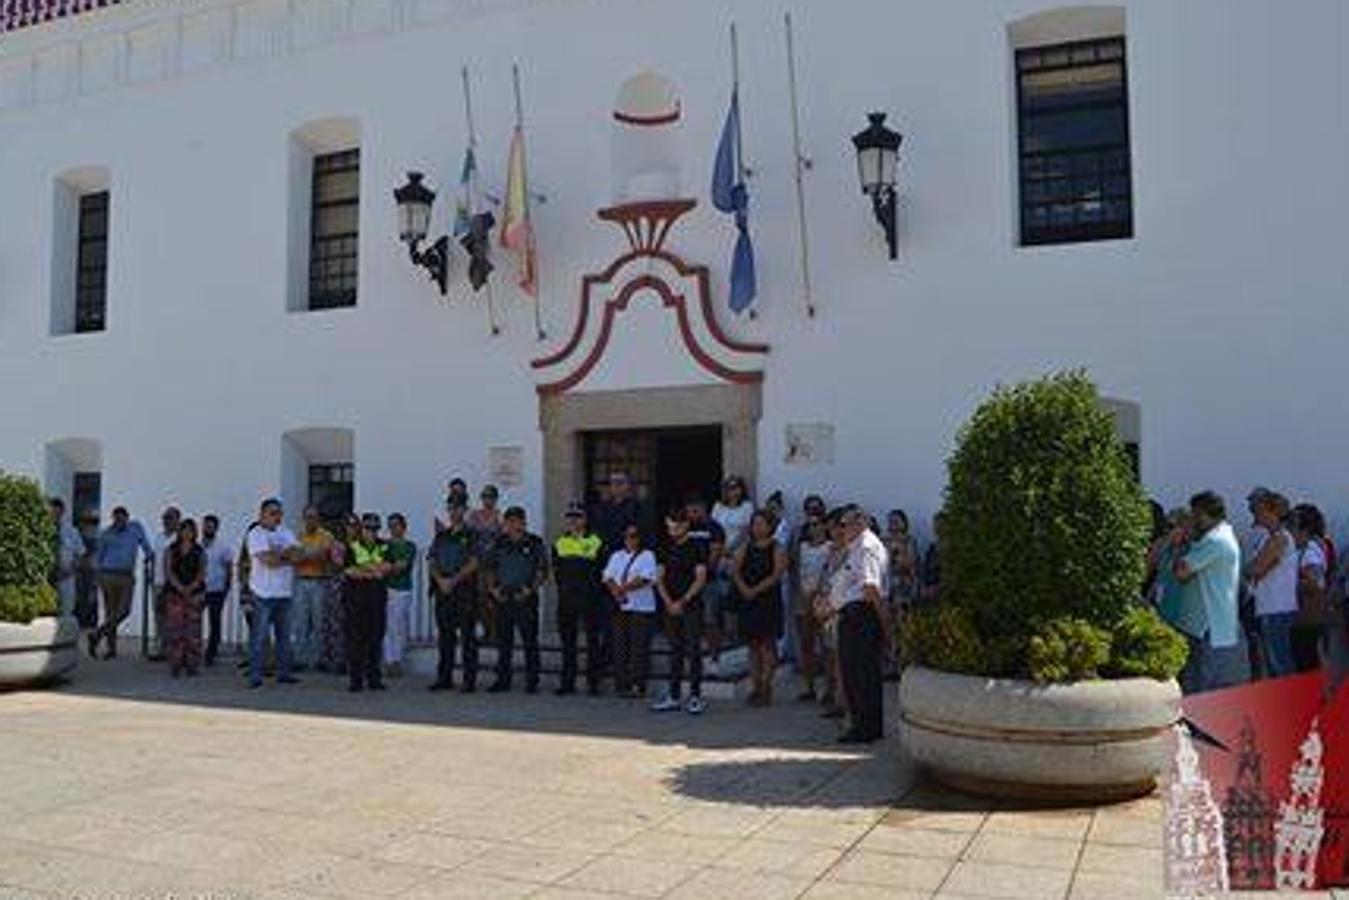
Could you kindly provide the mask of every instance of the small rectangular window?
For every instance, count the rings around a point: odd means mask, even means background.
[[[77,472],[73,474],[72,493],[72,516],[76,519],[88,512],[100,510],[101,502],[101,472]]]
[[[1133,231],[1127,83],[1124,37],[1018,50],[1016,56],[1020,174],[1021,242],[1024,246],[1132,237]]]
[[[78,245],[76,262],[74,331],[80,333],[104,331],[106,324],[106,307],[110,196],[109,190],[82,195],[79,200]]]
[[[327,464],[311,464],[308,469],[308,504],[316,508],[326,523],[339,523],[352,513],[354,508],[354,466],[349,463],[331,463]]]
[[[315,310],[354,306],[356,302],[359,225],[359,148],[315,156],[313,161],[309,282],[309,308]]]

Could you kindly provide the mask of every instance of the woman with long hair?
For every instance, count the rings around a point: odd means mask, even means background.
[[[733,580],[739,597],[738,622],[740,635],[746,642],[750,658],[752,689],[748,701],[751,706],[766,706],[771,703],[772,685],[777,663],[777,643],[783,633],[782,585],[788,570],[788,553],[775,538],[777,524],[771,512],[759,509],[752,515],[748,529],[749,535],[735,554]]]
[[[190,676],[197,675],[201,661],[202,637],[202,611],[205,591],[206,563],[204,551],[198,543],[196,523],[191,519],[186,519],[179,523],[175,541],[168,548],[165,563],[166,588],[165,597],[165,649],[172,676],[176,678],[185,672]]]

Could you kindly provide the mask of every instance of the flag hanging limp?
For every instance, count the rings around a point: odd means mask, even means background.
[[[503,246],[516,252],[518,257],[518,284],[526,294],[537,297],[538,288],[537,269],[537,248],[530,215],[530,201],[526,165],[523,129],[517,125],[511,143],[504,201],[503,218],[500,239]]]
[[[461,171],[459,196],[457,200],[453,233],[469,257],[468,276],[471,285],[476,292],[485,286],[494,267],[490,259],[490,233],[496,218],[482,206],[476,191],[477,169],[474,149],[471,143],[466,149]]]
[[[734,313],[742,313],[752,305],[757,291],[754,255],[749,230],[748,214],[749,198],[743,175],[743,164],[741,160],[738,90],[733,92],[717,150],[711,189],[713,204],[721,212],[734,215],[738,235],[732,257],[729,304]]]

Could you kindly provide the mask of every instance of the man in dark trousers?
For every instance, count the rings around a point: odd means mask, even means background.
[[[884,544],[869,530],[867,519],[856,506],[848,506],[832,514],[841,525],[847,542],[844,561],[831,579],[829,600],[838,612],[838,650],[842,680],[851,721],[850,728],[838,738],[841,743],[869,743],[883,738],[882,662],[888,642],[888,620],[882,588],[888,562]]]
[[[666,520],[668,537],[658,553],[659,571],[657,586],[665,614],[666,632],[670,642],[670,665],[669,688],[667,695],[651,707],[657,712],[678,711],[682,708],[695,716],[705,711],[701,695],[702,665],[701,645],[703,626],[702,591],[707,581],[707,557],[704,545],[692,537],[688,512],[682,507],[671,511]],[[682,700],[682,682],[686,658],[689,671],[689,695],[686,705]]]
[[[466,524],[466,502],[452,498],[447,508],[448,524],[436,534],[428,553],[429,573],[434,600],[439,652],[437,679],[428,689],[433,691],[448,690],[454,687],[453,673],[456,647],[462,647],[463,680],[462,691],[469,694],[475,691],[478,662],[478,651],[476,631],[477,613],[477,580],[479,565],[474,551],[476,539]]]
[[[386,627],[387,605],[386,580],[392,569],[385,556],[385,549],[378,536],[380,521],[376,514],[362,515],[360,534],[350,542],[345,576],[347,583],[345,618],[349,688],[350,692],[360,692],[368,686],[370,690],[384,690],[381,668],[381,650]]]
[[[593,696],[598,694],[602,668],[608,656],[608,625],[601,579],[605,559],[602,555],[603,543],[600,537],[588,529],[585,509],[573,502],[565,513],[564,532],[555,542],[552,553],[553,573],[558,592],[558,625],[562,646],[562,670],[558,697],[575,693],[578,664],[578,631],[585,629],[588,692]]]
[[[519,631],[526,653],[526,691],[537,694],[540,666],[538,638],[539,590],[549,576],[548,550],[540,537],[526,531],[526,514],[522,507],[515,506],[507,509],[503,517],[503,533],[496,538],[487,555],[486,566],[488,589],[495,606],[495,628],[497,648],[496,678],[488,692],[496,693],[510,690],[513,672],[514,632]]]

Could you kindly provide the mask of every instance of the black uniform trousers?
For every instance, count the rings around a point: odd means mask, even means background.
[[[564,690],[574,690],[578,672],[578,641],[581,631],[585,633],[586,657],[586,677],[588,688],[597,690],[605,667],[609,662],[611,651],[611,627],[607,617],[598,610],[600,600],[590,591],[579,597],[566,593],[559,595],[558,610],[558,626],[562,649],[562,667],[560,685]]]
[[[204,657],[205,664],[209,666],[213,664],[217,656],[221,639],[222,625],[221,620],[223,607],[226,597],[225,592],[206,592],[205,597],[205,603],[207,615],[208,637]]]
[[[655,613],[634,612],[619,610],[614,615],[614,670],[615,688],[621,694],[631,692],[645,694],[649,669],[652,632],[657,618]]]
[[[382,647],[387,621],[387,589],[383,580],[364,580],[352,579],[347,581],[344,590],[346,641],[349,680],[353,686],[382,685],[381,663]]]
[[[701,647],[704,619],[702,600],[700,596],[688,603],[681,615],[670,615],[667,610],[665,617],[666,634],[670,645],[669,672],[670,697],[678,700],[681,696],[683,675],[687,659],[688,677],[691,696],[700,696],[702,680],[702,651]]]
[[[882,625],[875,609],[868,601],[857,601],[843,607],[839,614],[838,629],[838,653],[843,686],[852,723],[852,729],[859,737],[869,740],[880,739],[883,735],[883,691],[882,670],[883,642]]]
[[[472,689],[476,684],[478,666],[477,617],[477,580],[470,579],[461,583],[447,596],[436,592],[435,609],[439,653],[437,683],[444,685],[452,685],[456,651],[462,652],[463,684]]]
[[[519,632],[525,650],[526,662],[526,688],[533,690],[538,688],[540,668],[540,655],[538,639],[538,595],[532,589],[507,589],[503,591],[504,597],[495,603],[495,631],[497,651],[496,684],[509,689],[512,682],[515,633]]]

